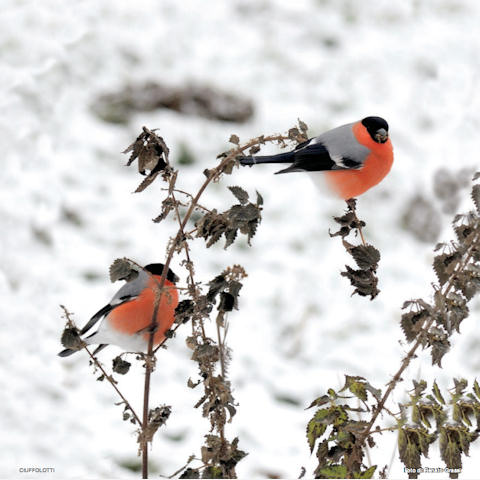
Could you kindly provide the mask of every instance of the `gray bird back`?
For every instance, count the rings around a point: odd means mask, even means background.
[[[110,302],[111,305],[115,305],[116,303],[120,303],[120,299],[127,297],[134,297],[138,296],[147,284],[150,276],[145,271],[141,270],[138,275],[135,279],[125,284],[119,289]]]
[[[341,158],[349,158],[362,165],[371,150],[357,142],[352,129],[356,122],[336,127],[335,128],[320,135],[314,139],[314,143],[321,143],[326,147],[333,161],[341,165]]]

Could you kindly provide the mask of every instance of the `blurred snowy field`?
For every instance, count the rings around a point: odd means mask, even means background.
[[[96,380],[83,353],[64,360],[56,356],[63,324],[59,303],[67,306],[81,325],[119,288],[108,281],[108,267],[115,258],[126,256],[143,263],[163,261],[168,238],[176,232],[173,220],[154,225],[163,198],[160,182],[133,196],[141,177],[120,153],[139,133],[142,125],[158,129],[169,145],[174,163],[184,145],[194,154],[193,166],[181,166],[178,185],[191,192],[202,183],[202,170],[214,165],[216,155],[227,148],[232,132],[242,139],[289,130],[299,117],[309,125],[311,134],[373,114],[389,121],[396,159],[392,172],[381,185],[360,198],[359,214],[367,223],[366,236],[382,253],[379,272],[381,294],[373,301],[351,295],[351,287],[339,273],[348,259],[338,238],[330,239],[327,231],[336,227],[330,217],[343,213],[344,203],[317,192],[306,174],[273,176],[274,167],[237,170],[205,194],[204,204],[221,208],[234,200],[226,186],[238,184],[265,197],[263,221],[250,249],[240,242],[225,252],[220,243],[206,252],[198,239],[193,249],[199,279],[208,281],[233,262],[242,264],[249,274],[241,294],[240,311],[231,314],[228,342],[234,353],[230,373],[239,407],[227,434],[240,437],[240,447],[250,453],[236,468],[240,478],[297,478],[303,465],[309,476],[315,463],[309,452],[304,430],[312,412],[303,409],[329,387],[341,388],[344,374],[366,376],[374,386],[383,387],[398,367],[405,345],[398,321],[403,300],[429,296],[434,278],[431,268],[433,242],[422,242],[404,228],[405,209],[419,191],[435,205],[430,215],[441,221],[439,240],[451,238],[450,219],[434,196],[432,179],[438,169],[478,168],[480,116],[480,4],[474,0],[400,0],[356,2],[352,0],[243,0],[198,2],[86,0],[80,2],[3,0],[0,9],[0,125],[1,133],[0,244],[0,392],[0,478],[137,478],[136,440],[131,423],[123,422],[112,389]],[[134,114],[126,124],[106,124],[91,112],[96,96],[123,88],[127,84],[151,80],[177,85],[198,81],[248,98],[255,104],[255,118],[244,124],[225,123],[163,110]],[[172,474],[198,451],[209,424],[193,407],[202,392],[186,387],[187,378],[197,375],[184,341],[189,329],[184,327],[161,355],[153,382],[152,401],[173,405],[172,417],[152,444],[152,476]],[[443,388],[451,386],[452,377],[475,378],[480,366],[478,321],[479,303],[473,301],[472,312],[443,361],[443,369],[431,368],[429,355],[422,352],[405,375],[394,399],[404,401],[412,379],[436,379]],[[371,452],[372,462],[382,468],[394,456],[389,475],[406,478],[395,450],[395,437],[386,435]],[[120,387],[139,406],[143,375],[140,368],[120,380]],[[475,478],[480,470],[479,447],[474,444],[461,478]],[[56,473],[28,475],[19,468],[54,467]],[[434,450],[424,466],[443,466]],[[112,347],[101,355],[107,365],[118,350]],[[467,188],[461,208],[470,208]],[[186,280],[177,260],[173,269]]]

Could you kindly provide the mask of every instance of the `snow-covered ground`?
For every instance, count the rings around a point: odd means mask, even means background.
[[[3,0],[0,9],[0,125],[1,133],[0,244],[0,392],[0,478],[136,478],[139,474],[126,467],[138,463],[133,425],[121,421],[121,408],[109,384],[96,382],[84,354],[62,359],[56,357],[63,321],[59,304],[67,305],[80,325],[119,288],[108,281],[108,267],[114,258],[126,256],[143,263],[164,260],[166,242],[175,231],[173,220],[156,225],[150,220],[159,213],[162,196],[159,182],[140,194],[131,194],[141,179],[120,153],[138,135],[142,125],[160,129],[176,160],[184,143],[197,159],[191,167],[180,167],[179,185],[190,191],[201,185],[203,169],[214,165],[216,155],[225,149],[231,132],[245,140],[255,135],[286,131],[300,118],[310,126],[311,134],[370,115],[381,115],[389,121],[397,161],[384,183],[361,198],[358,211],[367,222],[366,237],[383,252],[379,270],[381,295],[374,301],[350,296],[351,288],[339,273],[348,259],[337,238],[330,240],[331,216],[341,214],[345,204],[318,193],[306,175],[296,174],[274,177],[270,166],[239,170],[206,193],[204,200],[210,207],[222,207],[234,199],[225,185],[240,184],[252,192],[257,188],[265,198],[263,221],[250,249],[239,244],[224,252],[220,244],[205,252],[200,239],[193,247],[199,279],[209,280],[226,266],[240,262],[250,274],[241,293],[241,310],[230,315],[231,378],[239,408],[227,435],[240,437],[240,447],[250,453],[236,468],[242,478],[298,477],[302,465],[310,475],[316,459],[310,456],[304,430],[311,413],[303,408],[329,387],[342,387],[344,374],[366,376],[374,386],[383,387],[396,370],[406,346],[400,343],[400,307],[405,299],[429,296],[434,276],[431,269],[432,243],[421,243],[401,226],[406,205],[418,191],[433,199],[432,178],[437,169],[478,168],[480,5],[476,0],[385,0],[381,1],[317,0],[147,1],[84,0],[79,2]],[[91,112],[95,96],[149,79],[171,84],[204,83],[253,99],[256,117],[244,125],[222,123],[166,110],[136,114],[124,125],[105,124]],[[209,425],[193,407],[202,392],[186,387],[186,380],[197,373],[184,342],[189,329],[184,327],[161,355],[153,383],[152,401],[173,405],[173,415],[152,446],[152,474],[170,475],[198,450]],[[431,367],[428,353],[421,353],[394,394],[397,401],[405,400],[412,378],[436,379],[445,389],[454,377],[475,378],[480,367],[477,301],[439,369]],[[137,366],[119,385],[138,406],[141,398],[142,370]],[[395,437],[386,435],[370,455],[381,469],[394,453]],[[479,448],[476,444],[464,464],[463,478],[476,478],[480,469]],[[449,218],[436,201],[445,239],[450,239]],[[56,473],[26,474],[19,468],[54,467]],[[406,478],[396,454],[389,474]],[[443,466],[434,450],[425,466]],[[101,357],[107,362],[118,351],[111,347]]]

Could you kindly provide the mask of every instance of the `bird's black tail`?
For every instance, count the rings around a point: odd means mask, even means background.
[[[286,152],[275,155],[267,156],[253,156],[239,157],[238,159],[241,165],[246,166],[251,166],[257,164],[272,163],[270,164],[283,163],[292,163],[294,159],[294,152]]]
[[[66,357],[71,355],[77,351],[77,350],[70,349],[66,349],[58,353],[58,356],[62,357]]]
[[[58,353],[58,356],[63,357],[67,357],[79,351],[80,350],[68,349],[68,348]],[[106,344],[100,344],[92,353],[93,357],[94,356],[108,345]]]

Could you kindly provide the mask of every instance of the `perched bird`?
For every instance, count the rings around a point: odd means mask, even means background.
[[[150,332],[149,328],[152,321],[157,282],[162,276],[164,264],[148,264],[139,272],[137,277],[123,285],[113,297],[110,302],[96,313],[79,332],[82,336],[91,329],[98,321],[102,320],[97,331],[82,340],[87,344],[100,344],[93,353],[95,354],[109,344],[117,345],[130,352],[143,352],[147,350]],[[153,340],[155,346],[164,340],[166,331],[170,329],[174,321],[174,315],[175,309],[178,304],[178,292],[175,286],[178,277],[169,269],[165,280],[164,289],[159,305],[156,319],[157,324]],[[57,354],[62,357],[68,356],[78,351],[68,348]]]
[[[388,132],[389,128],[387,122],[381,117],[369,116],[360,121],[340,126],[308,140],[300,144],[292,151],[269,156],[250,156],[238,158],[241,165],[252,165],[264,163],[292,163],[289,167],[276,172],[277,174],[293,172],[309,172],[316,182],[319,175],[324,176],[330,188],[343,199],[347,199],[359,196],[380,182],[390,171],[393,161],[393,149]]]

